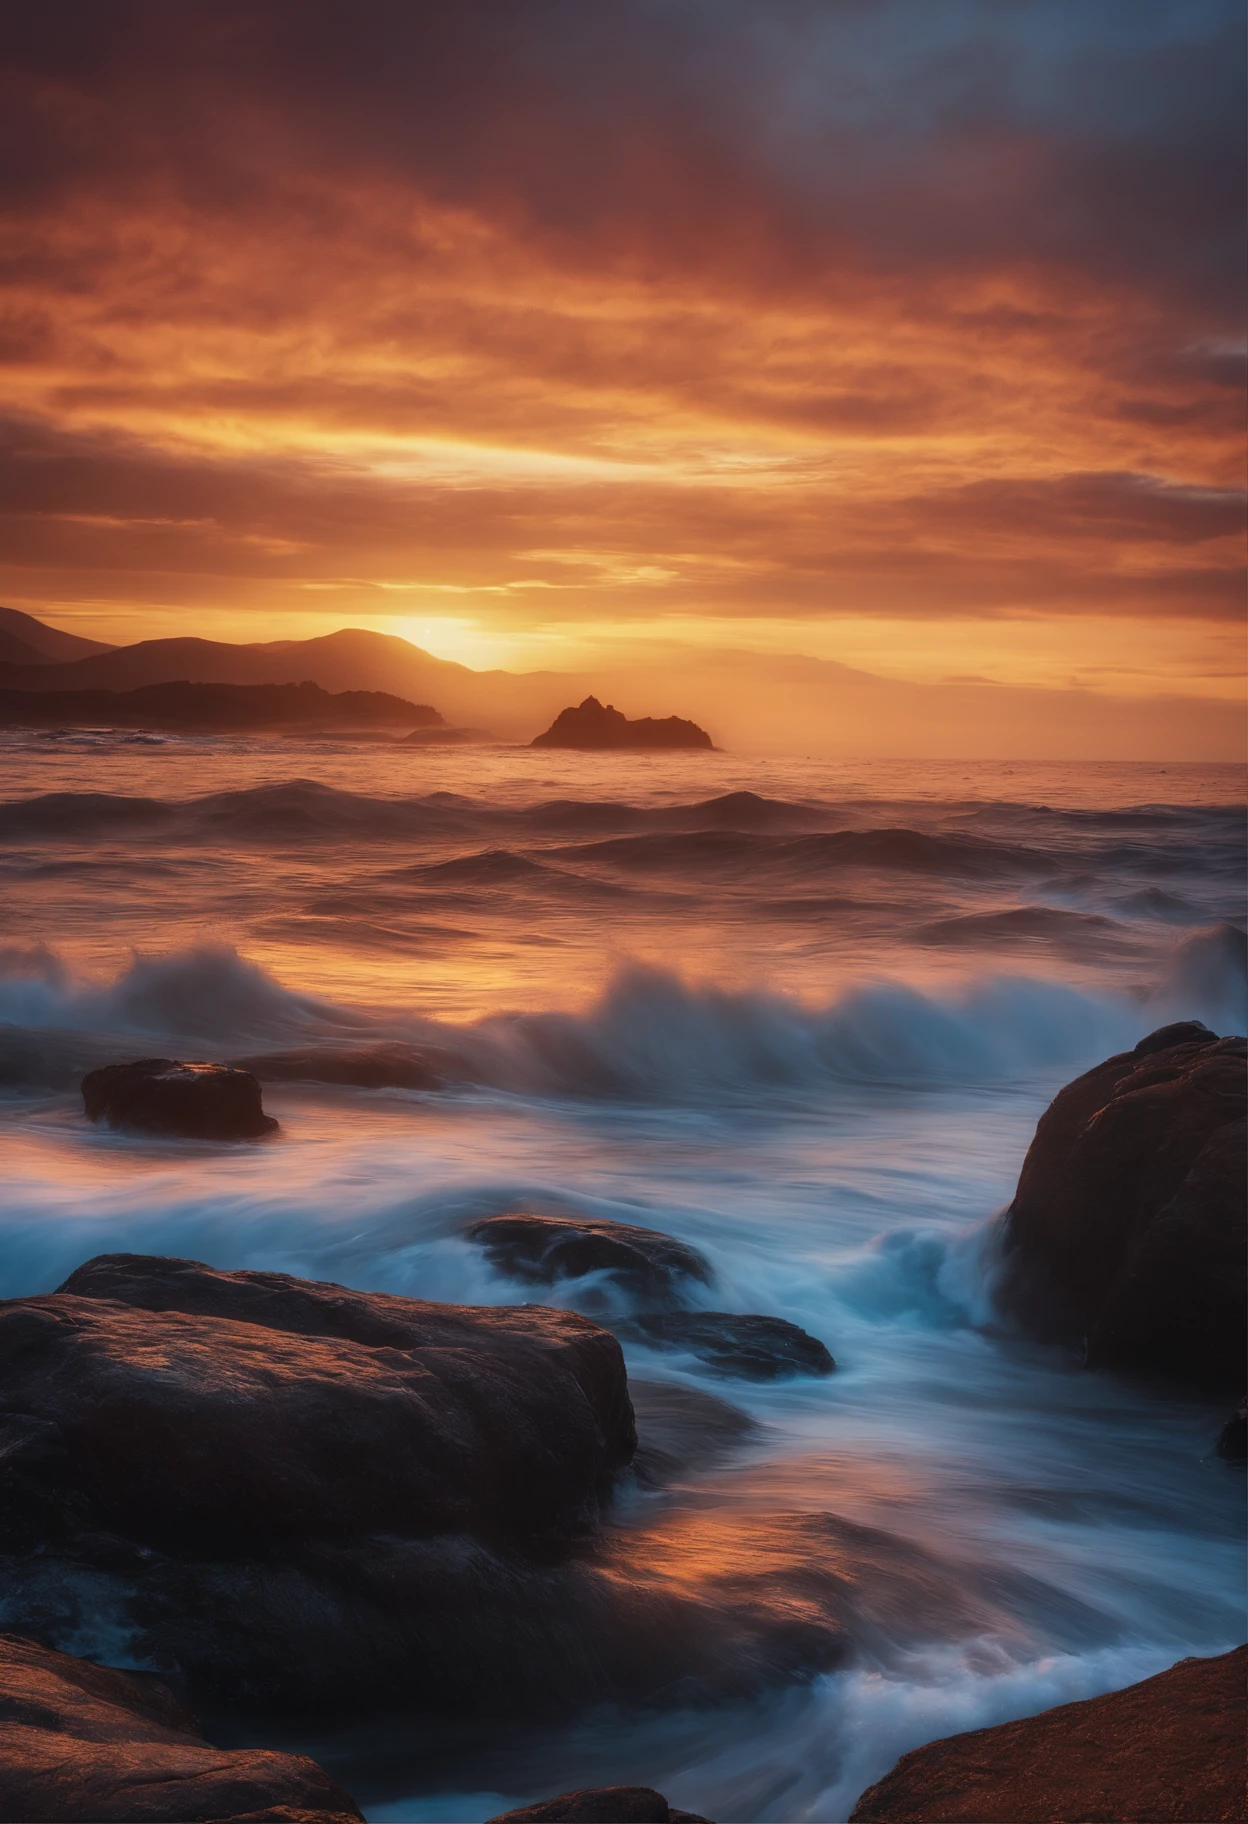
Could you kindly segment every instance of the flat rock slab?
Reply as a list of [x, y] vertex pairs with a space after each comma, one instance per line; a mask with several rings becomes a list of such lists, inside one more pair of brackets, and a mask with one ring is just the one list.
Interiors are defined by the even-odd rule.
[[1088, 1365], [1158, 1376], [1210, 1393], [1239, 1394], [1248, 1344], [1248, 1223], [1245, 1212], [1245, 1177], [1248, 1172], [1248, 1045], [1243, 1038], [1219, 1038], [1197, 1022], [1181, 1022], [1152, 1033], [1130, 1052], [1114, 1056], [1062, 1089], [1038, 1124], [1006, 1221], [1002, 1302], [1034, 1335], [1085, 1345]]
[[652, 1788], [619, 1786], [575, 1791], [497, 1816], [487, 1824], [711, 1824], [699, 1815], [671, 1808], [663, 1796]]
[[608, 1273], [622, 1289], [652, 1302], [678, 1299], [683, 1282], [711, 1283], [711, 1266], [697, 1250], [661, 1232], [599, 1218], [571, 1218], [516, 1211], [476, 1222], [466, 1232], [469, 1239], [484, 1249], [494, 1270], [525, 1283], [547, 1285], [600, 1272]]
[[222, 1751], [205, 1742], [195, 1717], [181, 1707], [164, 1685], [65, 1655], [11, 1634], [0, 1634], [0, 1819], [9, 1824], [56, 1820], [71, 1824], [157, 1823], [182, 1824], [186, 1820], [242, 1821], [281, 1820], [285, 1824], [358, 1824], [362, 1813], [321, 1767], [305, 1757], [259, 1750]]
[[221, 1272], [196, 1262], [117, 1254], [86, 1263], [54, 1294], [0, 1303], [0, 1397], [6, 1420], [9, 1528], [104, 1529], [160, 1548], [225, 1554], [268, 1549], [293, 1538], [339, 1540], [380, 1531], [420, 1535], [459, 1530], [531, 1539], [575, 1537], [594, 1527], [614, 1474], [631, 1460], [636, 1434], [617, 1340], [582, 1317], [537, 1306], [503, 1309], [439, 1305], [271, 1274]]
[[824, 1344], [787, 1320], [768, 1316], [682, 1311], [642, 1314], [612, 1326], [621, 1339], [638, 1341], [655, 1348], [690, 1352], [721, 1375], [760, 1381], [799, 1376], [829, 1376], [837, 1364]]
[[1058, 1707], [1028, 1719], [950, 1737], [906, 1754], [890, 1774], [862, 1794], [850, 1824], [1053, 1824], [1238, 1824], [1248, 1816], [1245, 1794], [1245, 1739], [1248, 1646], [1214, 1659], [1184, 1659], [1164, 1673], [1106, 1696]]
[[81, 1082], [85, 1112], [90, 1119], [117, 1128], [156, 1134], [217, 1140], [253, 1139], [276, 1131], [278, 1122], [263, 1113], [260, 1084], [250, 1071], [225, 1064], [153, 1058], [111, 1065], [90, 1072]]

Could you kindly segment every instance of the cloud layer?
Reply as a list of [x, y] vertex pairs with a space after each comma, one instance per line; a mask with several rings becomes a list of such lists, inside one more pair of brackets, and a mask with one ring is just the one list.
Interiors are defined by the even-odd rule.
[[1221, 0], [720, 0], [514, 1], [308, 0], [47, 0], [14, 23], [0, 89], [0, 380], [4, 598], [34, 608], [153, 608], [297, 615], [455, 614], [501, 630], [686, 618], [1109, 616], [1230, 623], [1240, 613], [1242, 372], [1239, 278], [1242, 19]]

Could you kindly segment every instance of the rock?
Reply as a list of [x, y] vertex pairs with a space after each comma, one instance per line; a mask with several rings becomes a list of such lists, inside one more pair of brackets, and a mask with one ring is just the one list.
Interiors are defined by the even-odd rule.
[[562, 710], [549, 729], [535, 738], [530, 745], [539, 748], [566, 748], [584, 750], [676, 748], [714, 750], [710, 736], [693, 722], [673, 716], [662, 719], [644, 718], [631, 721], [612, 706], [603, 706], [596, 697], [588, 696], [579, 706]]
[[824, 1344], [787, 1320], [766, 1316], [696, 1311], [645, 1313], [613, 1324], [616, 1334], [626, 1341], [636, 1340], [656, 1348], [689, 1351], [722, 1375], [754, 1380], [769, 1380], [799, 1375], [826, 1376], [834, 1371], [836, 1363]]
[[[836, 1668], [854, 1647], [871, 1658], [893, 1643], [984, 1631], [995, 1593], [968, 1605], [964, 1582], [915, 1544], [824, 1514], [763, 1515], [663, 1509], [623, 1526], [596, 1525], [614, 1476], [633, 1453], [633, 1420], [618, 1342], [584, 1317], [534, 1306], [473, 1310], [180, 1261], [121, 1255], [88, 1262], [57, 1293], [0, 1304], [0, 1578], [7, 1624], [58, 1648], [91, 1641], [159, 1671], [216, 1712], [286, 1712], [343, 1722], [382, 1711], [465, 1717], [570, 1717], [595, 1704], [735, 1702]], [[723, 1442], [740, 1430], [736, 1413], [708, 1396], [675, 1403], [665, 1437], [675, 1458], [691, 1453], [699, 1423]]]
[[547, 1285], [600, 1272], [608, 1272], [623, 1291], [651, 1301], [669, 1301], [678, 1297], [682, 1281], [711, 1282], [710, 1264], [695, 1249], [667, 1235], [641, 1227], [589, 1217], [571, 1218], [516, 1212], [484, 1219], [466, 1230], [468, 1238], [482, 1247], [495, 1270], [526, 1283]]
[[638, 1446], [631, 1469], [642, 1487], [661, 1487], [694, 1470], [705, 1468], [725, 1457], [758, 1429], [756, 1423], [747, 1412], [716, 1396], [681, 1382], [646, 1380], [629, 1375], [629, 1386], [638, 1428]]
[[482, 1309], [433, 1304], [264, 1273], [222, 1273], [199, 1263], [130, 1255], [102, 1256], [78, 1269], [57, 1293], [0, 1304], [0, 1398], [8, 1414], [59, 1429], [66, 1453], [58, 1482], [75, 1522], [158, 1547], [230, 1553], [269, 1548], [292, 1538], [342, 1539], [379, 1531], [421, 1535], [461, 1530], [557, 1540], [592, 1532], [614, 1475], [632, 1459], [636, 1433], [616, 1339], [579, 1316], [535, 1306]]
[[287, 1824], [347, 1824], [362, 1817], [355, 1805], [322, 1769], [306, 1757], [258, 1750], [222, 1751], [206, 1743], [195, 1720], [156, 1679], [123, 1673], [57, 1652], [11, 1634], [0, 1634], [0, 1820], [133, 1821], [233, 1820], [283, 1820]]
[[263, 1113], [259, 1083], [249, 1071], [224, 1064], [146, 1058], [136, 1062], [111, 1065], [90, 1072], [81, 1083], [86, 1116], [114, 1127], [154, 1133], [220, 1140], [251, 1139], [275, 1131], [279, 1123]]
[[1248, 1461], [1248, 1395], [1240, 1403], [1235, 1413], [1228, 1419], [1220, 1432], [1216, 1447], [1217, 1455], [1228, 1462], [1241, 1463]]
[[1246, 1818], [1244, 1782], [1245, 1682], [1248, 1677], [1248, 1646], [1214, 1659], [1187, 1658], [1157, 1676], [1106, 1696], [1060, 1706], [1028, 1719], [952, 1736], [905, 1755], [891, 1773], [864, 1793], [851, 1815], [851, 1824], [1047, 1824], [1057, 1818], [1097, 1824], [1217, 1824]]
[[1241, 1038], [1219, 1039], [1198, 1022], [1182, 1022], [1153, 1032], [1131, 1052], [1114, 1056], [1063, 1089], [1040, 1120], [1006, 1218], [1001, 1302], [1032, 1333], [1049, 1340], [1085, 1341], [1088, 1365], [1151, 1374], [1207, 1392], [1233, 1392], [1242, 1381], [1246, 1335], [1245, 1102], [1247, 1045]]
[[618, 1786], [576, 1791], [496, 1816], [488, 1824], [633, 1824], [710, 1824], [698, 1815], [670, 1808], [665, 1798], [653, 1788]]

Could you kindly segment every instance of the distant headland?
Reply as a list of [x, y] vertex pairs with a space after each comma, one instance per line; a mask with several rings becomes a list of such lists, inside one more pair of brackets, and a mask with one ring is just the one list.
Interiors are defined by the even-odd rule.
[[603, 704], [591, 694], [577, 706], [563, 709], [550, 728], [530, 742], [532, 747], [588, 750], [641, 749], [696, 749], [713, 751], [714, 745], [708, 733], [691, 721], [677, 717], [629, 719], [612, 706]]
[[420, 730], [441, 728], [444, 720], [436, 709], [383, 692], [356, 689], [332, 694], [313, 682], [248, 685], [177, 681], [151, 684], [129, 690], [92, 689], [61, 691], [0, 689], [0, 727], [57, 727], [90, 725], [204, 732], [284, 729], [405, 727]]

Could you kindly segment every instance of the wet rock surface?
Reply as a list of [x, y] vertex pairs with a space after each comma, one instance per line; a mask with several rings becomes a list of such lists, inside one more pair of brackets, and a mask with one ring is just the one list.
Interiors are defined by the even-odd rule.
[[1082, 1824], [1221, 1824], [1246, 1818], [1244, 1763], [1248, 1646], [1214, 1659], [1185, 1659], [1160, 1675], [1106, 1696], [1058, 1707], [1031, 1718], [936, 1741], [903, 1757], [894, 1770], [863, 1794], [851, 1816], [851, 1824], [1048, 1824], [1055, 1819], [1080, 1820]]
[[468, 1238], [483, 1248], [494, 1270], [525, 1283], [544, 1285], [606, 1272], [624, 1292], [649, 1300], [674, 1301], [690, 1281], [707, 1284], [712, 1276], [709, 1264], [697, 1250], [666, 1234], [645, 1228], [592, 1217], [564, 1217], [525, 1212], [511, 1212], [478, 1221], [466, 1231]]
[[571, 1792], [496, 1816], [487, 1824], [711, 1824], [697, 1814], [671, 1808], [662, 1794], [649, 1787], [616, 1786]]
[[[617, 1340], [579, 1316], [531, 1306], [480, 1311], [370, 1294], [269, 1273], [223, 1273], [196, 1263], [121, 1254], [86, 1263], [59, 1292], [0, 1305], [0, 1571], [10, 1623], [55, 1648], [99, 1635], [220, 1714], [351, 1717], [384, 1711], [478, 1718], [574, 1714], [598, 1702], [734, 1702], [909, 1638], [937, 1639], [969, 1617], [962, 1581], [917, 1547], [826, 1514], [739, 1515], [662, 1510], [653, 1525], [618, 1525], [602, 1511], [606, 1489], [633, 1452], [633, 1419]], [[648, 1401], [677, 1472], [709, 1438], [717, 1450], [740, 1435], [744, 1415], [700, 1389]]]
[[1042, 1338], [1085, 1343], [1088, 1365], [1153, 1375], [1209, 1392], [1237, 1392], [1248, 1347], [1245, 1196], [1248, 1044], [1241, 1038], [1220, 1039], [1197, 1022], [1179, 1022], [1150, 1035], [1131, 1052], [1112, 1057], [1062, 1090], [1038, 1124], [1006, 1222], [1002, 1302], [1025, 1327]]
[[[764, 1523], [669, 1517], [655, 1529], [603, 1524], [606, 1496], [634, 1450], [634, 1420], [617, 1339], [578, 1315], [536, 1306], [478, 1309], [430, 1304], [265, 1273], [229, 1273], [184, 1260], [116, 1254], [85, 1263], [57, 1293], [0, 1304], [0, 1569], [12, 1623], [59, 1647], [102, 1625], [132, 1655], [221, 1711], [359, 1714], [385, 1706], [472, 1716], [572, 1713], [595, 1701], [644, 1701], [678, 1688], [692, 1701], [732, 1700], [837, 1665], [906, 1588], [906, 1626], [922, 1613], [931, 1573], [881, 1537], [824, 1516], [781, 1516]], [[671, 1468], [734, 1440], [749, 1421], [716, 1397], [688, 1390], [650, 1400]], [[865, 1554], [889, 1561], [868, 1597], [845, 1565]]]
[[692, 1471], [703, 1469], [723, 1459], [760, 1429], [751, 1416], [740, 1408], [701, 1389], [676, 1382], [650, 1380], [629, 1375], [629, 1386], [638, 1428], [638, 1446], [631, 1469], [644, 1487], [661, 1487]]
[[354, 1803], [319, 1766], [305, 1757], [259, 1750], [223, 1751], [205, 1742], [196, 1719], [155, 1679], [130, 1675], [65, 1655], [11, 1634], [0, 1634], [0, 1820], [108, 1822], [214, 1820], [224, 1823], [345, 1824], [362, 1818]]
[[836, 1363], [824, 1344], [787, 1320], [766, 1316], [696, 1311], [643, 1313], [611, 1325], [623, 1340], [640, 1342], [654, 1348], [690, 1352], [722, 1376], [762, 1381], [798, 1376], [826, 1376], [834, 1371]]
[[247, 1549], [293, 1536], [339, 1539], [392, 1528], [421, 1535], [460, 1528], [523, 1537], [575, 1537], [594, 1527], [614, 1475], [630, 1461], [636, 1441], [622, 1360], [615, 1340], [584, 1318], [542, 1307], [480, 1308], [433, 1304], [264, 1273], [231, 1273], [176, 1259], [113, 1254], [86, 1263], [54, 1294], [0, 1305], [0, 1383], [7, 1412], [60, 1429], [66, 1453], [62, 1478], [66, 1501], [90, 1523], [154, 1545]]
[[164, 1135], [217, 1140], [253, 1139], [276, 1131], [278, 1122], [263, 1113], [260, 1084], [250, 1071], [225, 1064], [153, 1058], [96, 1068], [81, 1080], [85, 1112], [90, 1119], [117, 1128]]

